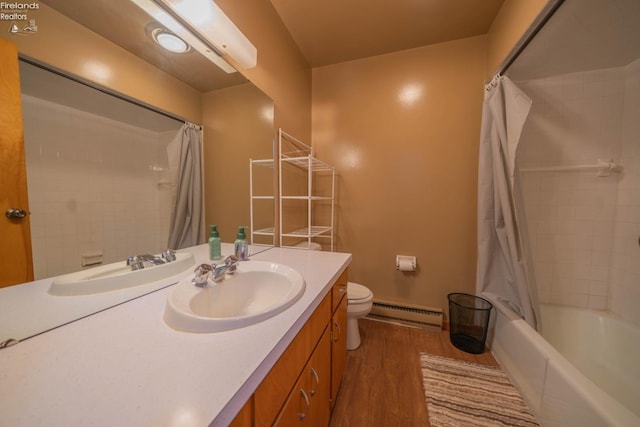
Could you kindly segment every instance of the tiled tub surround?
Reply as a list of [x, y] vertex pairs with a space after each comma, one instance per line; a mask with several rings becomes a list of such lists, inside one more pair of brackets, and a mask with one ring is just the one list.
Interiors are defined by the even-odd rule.
[[[625, 370], [624, 363], [633, 350], [628, 344], [636, 342], [640, 325], [640, 315], [637, 310], [640, 299], [640, 277], [638, 237], [640, 233], [640, 121], [640, 59], [624, 67], [580, 72], [517, 83], [533, 99], [533, 106], [523, 132], [518, 159], [529, 235], [532, 247], [541, 311], [544, 338], [499, 300], [491, 299], [495, 307], [492, 330], [489, 339], [491, 350], [545, 426], [637, 426], [640, 418], [609, 395], [623, 394], [623, 401], [631, 395], [623, 380], [637, 377], [635, 366]], [[599, 178], [595, 172], [532, 172], [525, 169], [596, 164], [598, 159], [615, 161], [624, 167], [624, 173]], [[616, 375], [598, 371], [606, 366], [621, 371], [622, 385], [614, 385], [611, 380]], [[607, 375], [607, 382], [599, 387], [592, 380]], [[580, 319], [567, 326], [568, 319]]]
[[[25, 341], [1, 351], [0, 411], [4, 415], [1, 422], [14, 427], [108, 425], [156, 426], [161, 425], [226, 426], [251, 395], [349, 263], [352, 257], [348, 254], [274, 248], [255, 255], [250, 259], [278, 262], [296, 269], [305, 279], [306, 289], [300, 300], [283, 312], [260, 323], [236, 330], [207, 334], [197, 334], [174, 331], [163, 322], [163, 314], [166, 298], [172, 287], [166, 288]], [[209, 247], [202, 245], [192, 249], [198, 262], [206, 261]]]
[[25, 139], [35, 279], [81, 270], [81, 255], [87, 252], [102, 251], [104, 264], [121, 260], [138, 253], [158, 253], [166, 248], [171, 210], [171, 193], [168, 186], [157, 185], [165, 177], [167, 165], [166, 147], [181, 125], [176, 121], [176, 131], [155, 132], [23, 94]]
[[518, 159], [520, 168], [595, 164], [597, 159], [612, 160], [623, 165], [625, 173], [603, 178], [597, 177], [595, 172], [521, 172], [530, 239], [532, 245], [540, 302], [611, 311], [640, 327], [640, 312], [635, 309], [640, 301], [640, 263], [636, 262], [640, 253], [637, 241], [640, 231], [640, 123], [637, 119], [640, 114], [640, 59], [625, 67], [576, 73], [517, 83], [533, 100], [532, 110], [524, 130]]

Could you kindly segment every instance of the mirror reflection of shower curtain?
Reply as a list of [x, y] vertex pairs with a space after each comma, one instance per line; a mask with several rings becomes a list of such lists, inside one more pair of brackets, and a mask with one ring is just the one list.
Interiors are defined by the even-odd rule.
[[174, 202], [170, 225], [168, 247], [172, 249], [179, 249], [205, 243], [205, 230], [203, 206], [202, 136], [202, 127], [189, 123], [185, 123], [178, 133], [167, 147], [167, 153], [169, 161], [169, 171], [174, 190]]
[[520, 314], [532, 327], [536, 328], [538, 307], [535, 281], [529, 249], [527, 232], [519, 180], [516, 169], [516, 154], [522, 130], [530, 110], [532, 100], [505, 76], [497, 78], [488, 86], [483, 106], [479, 166], [478, 201], [478, 265], [476, 289], [478, 294], [492, 294]]

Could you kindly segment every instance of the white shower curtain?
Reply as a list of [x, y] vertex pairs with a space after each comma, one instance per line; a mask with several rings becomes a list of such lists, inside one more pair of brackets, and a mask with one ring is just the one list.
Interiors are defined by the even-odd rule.
[[528, 254], [527, 236], [518, 177], [515, 170], [516, 154], [522, 130], [530, 110], [532, 100], [505, 76], [496, 79], [488, 86], [483, 107], [479, 165], [478, 210], [478, 265], [476, 289], [478, 294], [492, 294], [507, 304], [518, 313], [533, 327], [537, 327], [537, 294], [535, 290], [535, 281]]
[[172, 249], [179, 249], [205, 243], [205, 224], [203, 208], [202, 154], [202, 127], [189, 123], [185, 123], [167, 148], [169, 163], [170, 179], [175, 188], [173, 209], [171, 217], [168, 246]]

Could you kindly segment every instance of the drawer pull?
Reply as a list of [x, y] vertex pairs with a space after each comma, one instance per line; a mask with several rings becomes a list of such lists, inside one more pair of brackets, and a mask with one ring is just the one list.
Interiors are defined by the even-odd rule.
[[336, 342], [340, 339], [341, 333], [341, 329], [339, 323], [336, 321], [334, 321], [335, 330], [336, 328], [337, 330], [337, 335], [335, 336], [333, 341]]
[[347, 287], [346, 285], [342, 285], [338, 287], [339, 292], [343, 293], [347, 291]]
[[301, 395], [304, 399], [306, 404], [306, 408], [305, 412], [303, 412], [299, 413], [299, 416], [300, 420], [304, 420], [306, 417], [310, 407], [310, 404], [309, 399], [307, 395], [303, 389], [300, 389]]
[[311, 389], [310, 394], [313, 397], [317, 392], [317, 388], [318, 388], [320, 384], [319, 377], [315, 369], [313, 368], [311, 368], [311, 374], [313, 378], [314, 378], [316, 383], [316, 387]]

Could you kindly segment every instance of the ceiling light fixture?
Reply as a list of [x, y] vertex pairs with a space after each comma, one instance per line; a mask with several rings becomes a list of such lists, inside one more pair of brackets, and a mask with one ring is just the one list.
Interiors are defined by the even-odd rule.
[[255, 67], [257, 63], [257, 50], [243, 34], [212, 0], [130, 0], [208, 59], [213, 62], [228, 73], [237, 71], [221, 57], [228, 56], [244, 69]]
[[158, 28], [153, 30], [151, 34], [154, 41], [162, 47], [167, 50], [176, 53], [185, 53], [190, 50], [190, 46], [183, 40], [179, 37], [174, 34], [163, 28]]

